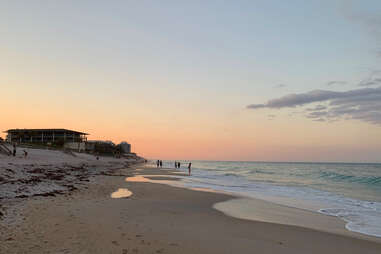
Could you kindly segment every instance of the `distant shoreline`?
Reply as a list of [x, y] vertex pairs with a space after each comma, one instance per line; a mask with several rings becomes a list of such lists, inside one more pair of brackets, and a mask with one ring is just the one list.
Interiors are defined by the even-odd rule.
[[[272, 163], [293, 164], [345, 164], [352, 165], [350, 164], [369, 165], [381, 165], [381, 161], [379, 162], [342, 162], [338, 161], [328, 162], [323, 161], [319, 162], [309, 161], [259, 161], [255, 160], [251, 161], [243, 160], [210, 160], [190, 159], [184, 159], [176, 161], [190, 161], [211, 162], [230, 162], [235, 163], [239, 162], [248, 163]], [[176, 160], [174, 159], [172, 160], [163, 160], [166, 162], [173, 162]], [[149, 159], [152, 160], [154, 159]]]

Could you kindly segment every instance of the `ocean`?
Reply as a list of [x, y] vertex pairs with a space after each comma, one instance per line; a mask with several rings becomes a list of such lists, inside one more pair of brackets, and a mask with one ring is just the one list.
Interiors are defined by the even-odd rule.
[[[192, 161], [192, 176], [184, 179], [184, 187], [197, 188], [206, 188], [264, 200], [287, 206], [304, 209], [338, 217], [346, 221], [346, 228], [351, 231], [374, 236], [381, 237], [381, 164], [329, 163], [306, 163], [250, 162], [202, 161]], [[165, 161], [163, 167], [174, 167], [174, 161]], [[187, 172], [187, 161], [181, 161], [181, 170]]]

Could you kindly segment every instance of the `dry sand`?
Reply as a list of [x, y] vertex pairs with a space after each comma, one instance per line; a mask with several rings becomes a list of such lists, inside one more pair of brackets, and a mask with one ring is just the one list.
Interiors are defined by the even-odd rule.
[[[87, 185], [88, 189], [75, 190], [71, 196], [65, 194], [54, 197], [32, 197], [17, 203], [9, 211], [15, 219], [2, 224], [0, 231], [0, 253], [126, 253], [287, 253], [381, 253], [381, 244], [370, 239], [359, 239], [355, 237], [324, 232], [307, 228], [263, 222], [252, 221], [230, 217], [212, 208], [213, 204], [231, 199], [229, 195], [183, 189], [161, 184], [138, 182], [126, 182], [123, 176], [110, 176], [98, 175]], [[132, 169], [119, 170], [120, 175], [143, 174], [151, 175], [156, 173], [163, 176], [163, 172], [151, 169], [136, 171]], [[120, 188], [126, 188], [134, 194], [128, 198], [113, 199], [109, 195]]]

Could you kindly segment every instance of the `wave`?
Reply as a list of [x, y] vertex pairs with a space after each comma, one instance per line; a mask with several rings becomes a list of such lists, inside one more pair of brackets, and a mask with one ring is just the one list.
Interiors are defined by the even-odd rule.
[[320, 213], [341, 218], [342, 219], [347, 222], [346, 227], [349, 231], [351, 231], [373, 236], [381, 237], [381, 230], [380, 226], [381, 218], [380, 220], [381, 213], [379, 210], [373, 207], [362, 207], [359, 204], [355, 210], [354, 207], [348, 208], [331, 208], [319, 209]]
[[380, 186], [381, 188], [381, 176], [359, 176], [343, 174], [332, 172], [322, 172], [319, 177], [326, 179], [338, 182], [344, 182], [357, 183], [371, 185]]
[[184, 184], [189, 187], [209, 188], [219, 191], [223, 191], [250, 197], [258, 198], [285, 205], [322, 213], [340, 218], [346, 221], [346, 228], [351, 231], [381, 237], [381, 164], [346, 164], [338, 163], [334, 164], [322, 163], [281, 163], [213, 162], [195, 162], [191, 177], [185, 179]]
[[235, 177], [242, 176], [240, 174], [232, 173], [226, 173], [222, 175], [225, 176], [237, 176]]

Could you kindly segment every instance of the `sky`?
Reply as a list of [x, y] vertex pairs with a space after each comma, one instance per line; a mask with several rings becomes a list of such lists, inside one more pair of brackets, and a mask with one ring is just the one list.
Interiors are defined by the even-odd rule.
[[89, 139], [131, 142], [133, 151], [147, 158], [196, 160], [305, 161], [381, 162], [381, 1], [375, 0], [353, 1], [349, 0], [289, 1], [143, 1], [10, 1], [0, 0], [0, 130], [4, 131], [11, 128], [66, 128], [90, 133]]

